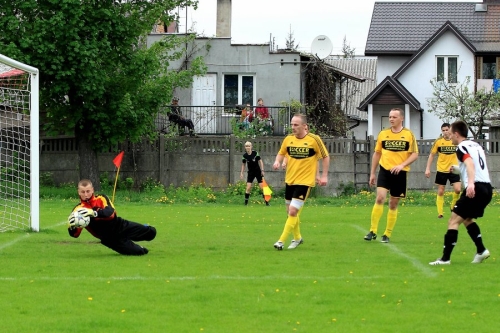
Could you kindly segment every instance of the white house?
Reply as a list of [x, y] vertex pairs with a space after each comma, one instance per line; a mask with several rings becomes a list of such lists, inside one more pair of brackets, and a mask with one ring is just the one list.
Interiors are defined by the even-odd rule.
[[357, 109], [367, 112], [368, 124], [368, 135], [376, 135], [383, 128], [388, 126], [388, 111], [395, 106], [405, 110], [405, 126], [411, 129], [417, 138], [432, 139], [440, 135], [440, 127], [443, 121], [427, 111], [429, 99], [433, 98], [433, 88], [430, 81], [439, 77], [457, 82], [464, 82], [467, 76], [471, 78], [469, 89], [487, 86], [490, 90], [497, 75], [497, 70], [500, 59], [500, 0], [490, 0], [483, 3], [445, 2], [376, 2], [374, 8], [365, 51], [365, 56], [377, 56], [377, 86], [361, 103]]

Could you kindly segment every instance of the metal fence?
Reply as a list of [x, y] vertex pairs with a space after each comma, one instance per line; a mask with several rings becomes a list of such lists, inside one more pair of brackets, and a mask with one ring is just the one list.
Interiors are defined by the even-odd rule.
[[[269, 112], [269, 118], [263, 119], [254, 116], [253, 121], [247, 124], [242, 120], [242, 107], [214, 106], [186, 106], [178, 105], [183, 116], [187, 119], [191, 119], [194, 125], [195, 133], [207, 135], [222, 135], [237, 134], [237, 132], [246, 132], [251, 135], [258, 136], [281, 136], [288, 132], [290, 120], [293, 115], [288, 107], [269, 106], [265, 106]], [[187, 133], [187, 129], [180, 128], [174, 123], [169, 120], [168, 114], [171, 108], [167, 106], [162, 113], [158, 115], [155, 121], [155, 127], [159, 133], [174, 133], [183, 132]], [[251, 107], [255, 114], [256, 105]]]

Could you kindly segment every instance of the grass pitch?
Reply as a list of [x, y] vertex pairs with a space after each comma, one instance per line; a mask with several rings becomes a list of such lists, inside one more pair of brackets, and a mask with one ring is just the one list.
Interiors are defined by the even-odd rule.
[[[500, 304], [499, 269], [496, 261], [500, 248], [497, 241], [500, 230], [498, 204], [491, 205], [479, 223], [485, 244], [493, 255], [481, 265], [470, 264], [476, 249], [462, 226], [450, 266], [429, 266], [428, 262], [440, 257], [447, 220], [437, 219], [434, 206], [400, 206], [398, 221], [389, 244], [363, 241], [363, 237], [368, 231], [371, 205], [322, 205], [312, 200], [307, 202], [301, 217], [301, 228], [305, 243], [294, 250], [276, 251], [272, 246], [282, 232], [286, 216], [282, 200], [273, 200], [271, 207], [254, 204], [247, 207], [228, 204], [176, 205], [128, 203], [117, 203], [118, 215], [131, 220], [154, 225], [158, 231], [157, 239], [149, 243], [142, 242], [151, 252], [142, 258], [121, 256], [101, 245], [85, 231], [78, 240], [68, 237], [65, 220], [74, 203], [41, 201], [41, 233], [12, 232], [0, 234], [0, 283], [2, 332], [319, 332], [472, 332], [497, 332]], [[385, 213], [377, 234], [382, 235], [385, 225]]]

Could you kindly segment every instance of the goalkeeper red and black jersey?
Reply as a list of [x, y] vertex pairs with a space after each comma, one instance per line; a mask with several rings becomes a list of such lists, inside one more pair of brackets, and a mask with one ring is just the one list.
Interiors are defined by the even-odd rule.
[[[116, 232], [119, 227], [119, 223], [117, 223], [117, 218], [113, 203], [109, 199], [106, 195], [93, 195], [88, 201], [81, 200], [80, 204], [76, 205], [73, 209], [74, 212], [81, 208], [86, 208], [91, 209], [97, 212], [97, 217], [92, 217], [89, 224], [86, 228], [93, 236], [102, 240], [103, 239], [111, 237]], [[73, 232], [72, 237], [78, 238], [83, 228], [77, 228], [69, 232]]]

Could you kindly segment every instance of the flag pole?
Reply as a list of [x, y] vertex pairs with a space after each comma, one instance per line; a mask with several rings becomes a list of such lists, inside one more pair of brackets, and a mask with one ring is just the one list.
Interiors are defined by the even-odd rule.
[[122, 151], [113, 159], [113, 163], [117, 169], [114, 186], [112, 197], [112, 203], [114, 203], [115, 194], [116, 190], [119, 173], [121, 164], [123, 159], [124, 151]]
[[118, 177], [120, 169], [120, 167], [119, 165], [116, 173], [116, 174], [114, 186], [112, 197], [112, 202], [114, 205], [114, 201], [116, 189], [117, 185]]

